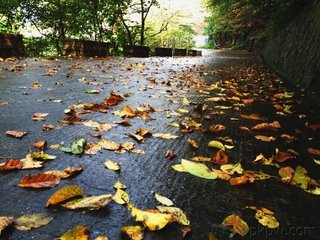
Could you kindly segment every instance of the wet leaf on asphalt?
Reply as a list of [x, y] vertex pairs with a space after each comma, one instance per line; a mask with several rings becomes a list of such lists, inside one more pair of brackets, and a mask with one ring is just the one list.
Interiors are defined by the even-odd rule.
[[162, 204], [166, 206], [173, 206], [173, 204], [172, 200], [171, 200], [168, 198], [157, 193], [155, 193], [155, 197], [157, 201], [158, 201]]
[[54, 219], [50, 216], [45, 214], [40, 213], [42, 214], [28, 214], [15, 219], [14, 221], [15, 223], [15, 227], [19, 230], [24, 231], [29, 230], [33, 228], [38, 228], [42, 226], [46, 225], [52, 221]]
[[183, 159], [182, 158], [181, 163], [182, 165], [184, 170], [193, 175], [199, 177], [207, 179], [216, 179], [217, 177], [217, 175], [211, 171], [209, 169], [207, 166], [201, 163], [198, 163]]
[[119, 188], [118, 188], [114, 196], [113, 197], [113, 201], [121, 205], [125, 204], [129, 204], [130, 202], [130, 198], [128, 194], [123, 190]]
[[249, 230], [249, 227], [247, 223], [240, 217], [237, 215], [234, 214], [230, 215], [226, 218], [223, 220], [222, 225], [223, 226], [225, 227], [230, 226], [232, 227], [232, 231], [242, 236], [243, 237], [248, 234]]
[[61, 180], [61, 178], [60, 177], [53, 174], [49, 174], [41, 173], [40, 174], [33, 176], [29, 175], [25, 177], [20, 181], [18, 185], [21, 187], [36, 188], [50, 188], [55, 186], [59, 184]]
[[68, 231], [58, 238], [58, 240], [89, 240], [90, 235], [89, 230], [87, 227], [81, 226], [77, 226], [72, 229], [68, 230]]
[[126, 226], [121, 228], [121, 231], [127, 234], [131, 240], [143, 240], [144, 236], [144, 227], [138, 226]]
[[105, 161], [105, 167], [111, 170], [117, 171], [121, 169], [121, 165], [118, 163], [112, 161], [108, 159]]
[[55, 205], [65, 201], [74, 197], [79, 196], [85, 194], [85, 192], [79, 187], [75, 185], [68, 185], [56, 191], [48, 200], [46, 206], [47, 207], [51, 205]]
[[86, 140], [82, 137], [78, 137], [72, 142], [70, 147], [60, 147], [60, 150], [67, 153], [71, 153], [77, 155], [79, 155], [83, 153], [84, 151]]
[[152, 134], [154, 137], [164, 139], [175, 139], [179, 137], [179, 136], [168, 133], [156, 133]]
[[106, 194], [104, 195], [94, 196], [86, 197], [81, 199], [77, 199], [66, 203], [62, 205], [64, 207], [70, 209], [76, 209], [87, 208], [90, 210], [97, 210], [106, 206], [112, 199], [112, 195], [110, 194]]
[[209, 147], [213, 148], [222, 149], [220, 150], [225, 150], [225, 146], [219, 141], [213, 140], [214, 141], [210, 141], [208, 144]]
[[178, 207], [164, 206], [157, 206], [157, 208], [160, 212], [165, 213], [172, 214], [173, 217], [175, 221], [183, 225], [187, 225], [186, 226], [190, 225], [190, 222], [188, 218], [184, 212], [179, 208]]
[[14, 219], [12, 216], [0, 216], [0, 235], [1, 237], [1, 232], [8, 226], [12, 224]]
[[7, 132], [6, 130], [6, 135], [9, 136], [17, 138], [21, 138], [20, 139], [27, 135], [29, 133], [25, 131], [18, 131], [12, 130], [8, 130]]
[[21, 160], [19, 159], [11, 159], [7, 161], [7, 162], [0, 164], [0, 172], [3, 171], [9, 171], [18, 170], [22, 168], [23, 166], [23, 164]]

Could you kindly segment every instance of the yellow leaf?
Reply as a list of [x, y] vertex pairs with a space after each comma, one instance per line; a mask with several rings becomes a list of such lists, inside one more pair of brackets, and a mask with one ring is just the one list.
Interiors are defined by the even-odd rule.
[[127, 227], [123, 227], [122, 226], [121, 231], [127, 234], [131, 240], [143, 240], [144, 236], [144, 227], [138, 226], [125, 226]]
[[113, 150], [111, 151], [118, 150], [121, 146], [121, 145], [111, 140], [103, 139], [102, 138], [99, 142], [99, 145], [103, 148], [107, 150]]
[[60, 237], [59, 236], [58, 240], [89, 240], [90, 234], [88, 228], [87, 228], [83, 226], [76, 226], [76, 227], [68, 231]]
[[111, 170], [117, 171], [120, 170], [121, 167], [119, 163], [112, 162], [112, 161], [107, 159], [105, 162], [105, 167], [106, 167]]
[[160, 212], [165, 213], [172, 214], [174, 220], [183, 225], [190, 225], [190, 221], [188, 219], [186, 215], [180, 208], [174, 207], [161, 206], [157, 206], [157, 208]]
[[175, 139], [179, 137], [179, 136], [166, 133], [156, 133], [152, 135], [155, 137], [165, 139]]
[[64, 207], [69, 209], [73, 209], [88, 208], [91, 210], [97, 210], [101, 208], [106, 206], [112, 199], [112, 195], [111, 194], [107, 194], [105, 195], [93, 196], [75, 200], [68, 202], [67, 203], [62, 205]]
[[25, 158], [23, 159], [21, 159], [22, 165], [22, 169], [29, 169], [42, 168], [43, 166], [43, 162], [39, 161], [35, 161], [32, 156], [32, 154], [27, 154]]
[[75, 185], [68, 185], [58, 190], [51, 196], [47, 202], [46, 206], [59, 204], [60, 203], [73, 197], [85, 194], [85, 192], [79, 187]]
[[104, 236], [99, 236], [94, 239], [96, 240], [109, 240], [108, 237]]
[[157, 193], [155, 193], [155, 197], [157, 200], [158, 201], [162, 204], [166, 206], [172, 206], [173, 204], [173, 202], [169, 199], [168, 198], [161, 195]]
[[210, 141], [208, 145], [209, 147], [214, 148], [225, 150], [225, 146], [219, 141], [213, 140], [214, 141]]
[[195, 141], [197, 140], [192, 139], [188, 139], [187, 141], [192, 147], [197, 148], [199, 147], [197, 142]]
[[209, 169], [207, 166], [201, 163], [196, 163], [188, 160], [182, 159], [181, 162], [182, 165], [185, 170], [189, 173], [198, 177], [204, 178], [207, 179], [216, 179], [217, 177], [217, 175], [211, 171]]
[[170, 167], [176, 171], [181, 172], [187, 172], [184, 168], [182, 164], [174, 164], [176, 165], [173, 165]]
[[128, 118], [134, 117], [136, 116], [135, 112], [128, 106], [126, 106], [121, 110], [116, 111], [115, 110], [114, 115], [122, 117], [130, 117]]
[[13, 219], [15, 219], [11, 216], [0, 216], [0, 237], [1, 235], [1, 231], [5, 229], [5, 228], [13, 223]]
[[25, 215], [15, 219], [15, 225], [18, 230], [23, 230], [21, 231], [28, 230], [29, 230], [33, 228], [38, 228], [42, 226], [46, 225], [52, 221], [53, 219], [52, 217], [45, 214], [28, 214], [30, 215]]
[[114, 188], [117, 189], [126, 189], [126, 186], [123, 184], [118, 180], [114, 185]]
[[159, 230], [165, 227], [168, 223], [172, 221], [172, 215], [170, 214], [166, 214], [158, 212], [150, 211], [145, 211], [138, 209], [133, 206], [131, 206], [132, 216], [133, 217], [139, 222], [143, 222], [144, 226], [145, 226], [150, 230], [152, 231]]
[[117, 189], [117, 191], [113, 197], [113, 201], [121, 205], [124, 204], [128, 204], [130, 201], [129, 195], [124, 191], [120, 189]]
[[190, 103], [190, 102], [185, 96], [182, 100], [182, 104], [185, 105], [189, 105]]
[[271, 214], [266, 214], [261, 210], [257, 210], [255, 216], [255, 217], [259, 222], [261, 224], [269, 228], [275, 228], [279, 227], [279, 223], [274, 216], [270, 215]]
[[183, 114], [184, 113], [188, 113], [189, 111], [185, 109], [180, 108], [177, 110], [178, 112]]
[[221, 165], [220, 167], [221, 171], [222, 171], [231, 175], [235, 173], [235, 172], [239, 174], [242, 174], [244, 170], [243, 169], [241, 165], [241, 163], [240, 163], [233, 165], [234, 164], [229, 164]]

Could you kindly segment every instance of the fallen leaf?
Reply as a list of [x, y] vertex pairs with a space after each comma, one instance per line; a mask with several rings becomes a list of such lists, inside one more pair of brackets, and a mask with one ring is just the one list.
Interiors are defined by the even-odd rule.
[[258, 135], [253, 136], [258, 140], [259, 140], [267, 142], [275, 141], [277, 139], [274, 137], [270, 136]]
[[76, 209], [87, 208], [90, 210], [97, 210], [101, 208], [106, 206], [112, 199], [112, 195], [111, 194], [107, 194], [105, 195], [93, 196], [87, 197], [80, 199], [74, 200], [62, 205], [64, 207], [70, 209]]
[[243, 174], [243, 170], [244, 171], [241, 165], [241, 163], [236, 163], [238, 164], [229, 164], [221, 165], [220, 167], [221, 171], [222, 171], [230, 175], [233, 175], [235, 172], [239, 174]]
[[128, 106], [126, 106], [121, 110], [116, 111], [115, 110], [114, 115], [122, 117], [122, 118], [127, 117], [131, 118], [136, 116], [135, 112]]
[[275, 217], [274, 218], [273, 214], [267, 214], [266, 211], [261, 210], [257, 210], [255, 216], [255, 217], [261, 225], [265, 226], [272, 229], [277, 228], [279, 227], [279, 223]]
[[155, 193], [155, 197], [157, 201], [158, 201], [162, 204], [166, 206], [173, 206], [173, 202], [169, 199], [168, 198], [161, 195], [157, 193]]
[[113, 197], [113, 201], [121, 205], [124, 204], [129, 204], [130, 202], [130, 198], [128, 194], [124, 191], [122, 189], [118, 188], [117, 191]]
[[116, 163], [108, 159], [105, 161], [105, 167], [111, 170], [117, 171], [121, 169], [121, 167], [119, 163]]
[[182, 159], [181, 162], [182, 165], [184, 170], [191, 174], [196, 176], [199, 177], [207, 179], [216, 179], [217, 177], [217, 175], [211, 171], [209, 169], [207, 166], [201, 163], [196, 163], [188, 160]]
[[213, 140], [214, 141], [210, 141], [208, 144], [209, 147], [213, 148], [222, 149], [220, 150], [225, 150], [225, 146], [219, 141]]
[[39, 161], [35, 161], [32, 157], [32, 154], [28, 153], [24, 159], [21, 159], [22, 165], [22, 169], [29, 169], [42, 168], [43, 166], [43, 162]]
[[55, 175], [51, 174], [40, 173], [39, 175], [33, 176], [29, 175], [25, 177], [20, 181], [18, 185], [21, 187], [38, 188], [48, 188], [53, 187], [59, 184], [61, 180], [61, 178]]
[[192, 229], [188, 226], [186, 226], [181, 229], [182, 233], [182, 238], [186, 237], [191, 230]]
[[281, 126], [279, 122], [277, 121], [275, 121], [271, 123], [264, 123], [258, 124], [251, 128], [253, 130], [273, 130], [281, 128]]
[[287, 160], [293, 159], [296, 158], [296, 154], [295, 156], [294, 152], [288, 150], [287, 152], [283, 152], [278, 149], [276, 149], [276, 154], [275, 159], [276, 161], [281, 163]]
[[265, 121], [268, 119], [258, 114], [252, 113], [254, 114], [240, 114], [240, 117], [246, 119], [256, 120], [261, 121]]
[[165, 157], [169, 159], [172, 159], [176, 157], [177, 156], [175, 152], [171, 150], [167, 150], [165, 154]]
[[224, 150], [220, 149], [219, 151], [214, 154], [213, 158], [214, 162], [221, 165], [229, 163], [228, 162], [228, 156]]
[[31, 156], [34, 160], [38, 160], [43, 161], [52, 160], [56, 159], [56, 156], [51, 155], [41, 152], [31, 152]]
[[230, 180], [231, 176], [229, 174], [217, 169], [212, 169], [212, 173], [213, 171], [217, 176], [217, 178], [224, 180], [228, 180], [226, 181]]
[[320, 150], [313, 148], [308, 148], [308, 152], [312, 154], [320, 156]]
[[66, 179], [74, 176], [78, 174], [83, 171], [83, 167], [81, 166], [77, 166], [79, 167], [68, 167], [63, 170], [54, 170], [43, 172], [46, 174], [50, 174], [55, 175], [61, 178], [62, 179]]
[[285, 183], [291, 183], [293, 177], [294, 171], [295, 170], [290, 167], [283, 167], [279, 169], [279, 174], [281, 178], [281, 181]]
[[114, 185], [114, 188], [117, 189], [126, 189], [126, 186], [118, 180]]
[[17, 159], [11, 159], [6, 162], [2, 164], [0, 164], [0, 171], [7, 171], [18, 170], [22, 168], [23, 166], [23, 162], [22, 164], [21, 160]]
[[11, 216], [0, 216], [0, 235], [1, 237], [1, 233], [5, 228], [13, 223], [13, 219], [15, 219]]
[[154, 137], [164, 139], [175, 139], [179, 137], [179, 136], [166, 133], [156, 133], [152, 134]]
[[46, 206], [47, 207], [51, 205], [55, 205], [67, 200], [71, 199], [71, 198], [85, 194], [85, 192], [79, 187], [75, 185], [68, 185], [56, 191], [48, 200]]
[[227, 128], [223, 125], [219, 124], [215, 124], [208, 127], [208, 128], [204, 130], [204, 132], [215, 133], [220, 132], [225, 130]]
[[157, 206], [157, 208], [161, 213], [165, 213], [172, 214], [173, 217], [175, 221], [181, 224], [186, 226], [190, 225], [190, 221], [188, 219], [186, 215], [180, 208], [167, 206]]
[[28, 214], [15, 219], [14, 221], [17, 229], [23, 231], [29, 230], [33, 228], [38, 228], [42, 226], [46, 225], [52, 221], [53, 219], [53, 218], [45, 214]]
[[191, 138], [187, 139], [187, 141], [191, 146], [195, 148], [199, 148], [199, 146], [195, 139], [189, 139]]
[[300, 166], [297, 166], [294, 172], [293, 178], [292, 179], [292, 183], [297, 186], [304, 190], [306, 190], [308, 188], [308, 184], [311, 179], [311, 178], [307, 176], [307, 170]]
[[86, 90], [85, 93], [90, 94], [100, 94], [101, 92], [101, 90], [97, 90], [94, 89], [90, 90]]
[[128, 127], [133, 125], [131, 123], [129, 120], [125, 119], [125, 120], [115, 122], [113, 123]]
[[113, 92], [111, 92], [109, 97], [104, 99], [103, 103], [109, 106], [113, 106], [117, 105], [125, 99], [122, 96], [118, 95]]
[[32, 146], [33, 146], [39, 150], [39, 151], [43, 151], [46, 145], [46, 141], [40, 140], [41, 141], [37, 141], [32, 144]]
[[118, 150], [121, 146], [120, 144], [115, 142], [111, 140], [106, 139], [102, 139], [99, 141], [99, 145], [104, 149], [114, 151], [114, 150]]
[[144, 236], [144, 227], [138, 226], [126, 226], [121, 228], [121, 231], [127, 234], [131, 240], [143, 240]]
[[248, 178], [244, 175], [243, 175], [239, 177], [234, 177], [229, 180], [231, 186], [239, 185], [243, 185], [247, 183], [248, 182]]
[[6, 131], [6, 135], [9, 136], [17, 138], [22, 138], [29, 133], [24, 131], [20, 131], [8, 130], [10, 131]]
[[90, 234], [88, 228], [83, 226], [77, 226], [72, 229], [68, 230], [68, 231], [58, 238], [58, 240], [89, 240]]
[[212, 160], [212, 158], [201, 156], [197, 156], [190, 159], [190, 160], [194, 161], [205, 162], [211, 162]]
[[145, 227], [152, 231], [159, 230], [165, 227], [168, 223], [172, 221], [172, 216], [171, 214], [167, 214], [154, 211], [144, 211], [134, 207], [135, 206], [128, 206], [131, 211], [132, 218], [133, 217], [134, 217], [136, 221], [141, 222], [143, 223]]
[[184, 168], [182, 164], [174, 164], [176, 165], [172, 165], [171, 168], [176, 171], [181, 172], [187, 172]]
[[84, 151], [86, 140], [82, 137], [78, 137], [71, 143], [71, 147], [60, 147], [60, 150], [67, 153], [71, 153], [77, 155], [79, 155], [83, 153]]
[[232, 226], [232, 228], [233, 232], [238, 234], [242, 236], [243, 238], [249, 231], [249, 227], [247, 223], [240, 217], [238, 215], [232, 214], [223, 220], [222, 224], [224, 227], [228, 226]]
[[96, 240], [109, 240], [107, 236], [99, 236], [94, 239]]

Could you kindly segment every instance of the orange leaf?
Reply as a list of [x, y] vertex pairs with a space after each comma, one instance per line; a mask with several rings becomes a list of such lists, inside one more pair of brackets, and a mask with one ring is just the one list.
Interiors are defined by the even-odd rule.
[[27, 132], [23, 131], [19, 131], [9, 130], [10, 131], [6, 131], [6, 135], [18, 138], [21, 138], [25, 136], [26, 134], [27, 136]]
[[252, 104], [254, 101], [254, 99], [241, 99], [242, 102], [247, 105]]
[[111, 96], [107, 98], [105, 98], [103, 103], [106, 105], [110, 106], [114, 106], [119, 104], [120, 102], [124, 100], [124, 98], [119, 95], [116, 94], [112, 92], [110, 94]]
[[39, 173], [41, 174], [39, 174], [35, 176], [31, 176], [29, 175], [22, 179], [18, 185], [21, 187], [40, 188], [46, 188], [53, 187], [59, 184], [61, 180], [61, 178], [55, 175], [51, 174]]
[[220, 150], [216, 153], [215, 153], [213, 158], [215, 163], [220, 164], [220, 165], [227, 164], [228, 162], [228, 157], [224, 150], [220, 149], [222, 150]]
[[258, 135], [253, 136], [258, 140], [259, 140], [267, 142], [275, 141], [277, 139], [274, 137], [270, 136]]
[[184, 238], [191, 230], [192, 229], [188, 226], [184, 226], [182, 229], [182, 238]]
[[259, 114], [254, 113], [252, 114], [240, 114], [240, 117], [246, 119], [257, 120], [264, 121], [268, 120], [264, 117], [259, 115]]
[[33, 146], [41, 151], [43, 151], [46, 144], [46, 141], [40, 141], [42, 140], [38, 141], [37, 141], [32, 144]]
[[258, 124], [253, 127], [252, 126], [252, 130], [272, 130], [281, 128], [280, 123], [277, 121], [275, 121], [271, 123], [264, 123]]
[[295, 172], [293, 168], [289, 167], [283, 167], [279, 169], [279, 175], [281, 176], [281, 180], [286, 183], [290, 183], [292, 180], [294, 172]]
[[0, 171], [4, 171], [17, 170], [22, 168], [23, 164], [19, 159], [11, 159], [7, 161], [7, 162], [0, 166]]
[[320, 150], [312, 148], [308, 148], [308, 152], [315, 155], [319, 155], [320, 157]]
[[234, 177], [229, 180], [231, 186], [232, 184], [232, 186], [239, 185], [243, 185], [247, 183], [248, 182], [248, 178], [244, 175], [243, 175], [239, 177]]

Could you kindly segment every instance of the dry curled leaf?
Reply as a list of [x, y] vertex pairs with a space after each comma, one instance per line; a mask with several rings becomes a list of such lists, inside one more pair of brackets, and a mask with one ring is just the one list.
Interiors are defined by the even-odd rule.
[[275, 121], [271, 123], [264, 123], [258, 124], [253, 127], [252, 126], [252, 130], [273, 130], [281, 128], [281, 126], [279, 122], [277, 121]]
[[240, 114], [240, 117], [246, 119], [256, 120], [261, 121], [265, 121], [268, 119], [258, 114], [254, 113], [251, 114]]
[[36, 148], [40, 151], [43, 151], [46, 145], [46, 141], [40, 140], [35, 142], [31, 145]]
[[117, 105], [125, 99], [122, 96], [118, 95], [113, 92], [111, 92], [109, 97], [104, 99], [103, 103], [108, 106], [113, 106]]
[[20, 131], [8, 130], [7, 132], [6, 130], [6, 135], [9, 136], [17, 138], [22, 138], [29, 133], [25, 131]]
[[187, 139], [187, 141], [191, 146], [195, 148], [199, 148], [199, 146], [196, 140], [194, 139], [189, 139], [191, 138]]
[[228, 162], [228, 156], [224, 150], [220, 149], [219, 151], [214, 154], [213, 159], [214, 162], [221, 165], [229, 163]]
[[277, 139], [275, 137], [271, 136], [257, 135], [253, 136], [258, 140], [264, 141], [265, 142], [269, 142], [274, 141]]
[[39, 175], [33, 176], [29, 175], [25, 177], [20, 181], [18, 185], [21, 187], [38, 188], [48, 188], [53, 187], [59, 184], [61, 180], [62, 179], [58, 176], [51, 174], [40, 173]]
[[173, 220], [181, 224], [186, 226], [190, 225], [190, 222], [187, 216], [186, 215], [180, 208], [168, 206], [157, 206], [157, 208], [161, 213], [165, 213], [172, 214]]

